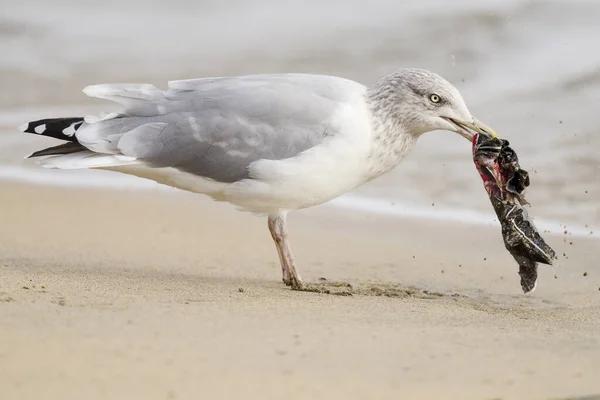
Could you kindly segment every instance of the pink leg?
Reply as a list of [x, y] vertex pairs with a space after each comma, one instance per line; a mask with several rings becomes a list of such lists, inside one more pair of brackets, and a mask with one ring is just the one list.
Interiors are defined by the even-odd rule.
[[282, 270], [282, 279], [285, 284], [292, 287], [292, 289], [303, 289], [303, 282], [296, 268], [295, 263], [287, 237], [286, 220], [286, 214], [278, 214], [268, 216], [268, 226], [276, 246], [281, 264]]
[[285, 258], [282, 252], [281, 246], [279, 246], [276, 238], [272, 232], [272, 236], [275, 242], [282, 270], [282, 279], [284, 283], [288, 286], [291, 286], [291, 279], [289, 270], [286, 263]]

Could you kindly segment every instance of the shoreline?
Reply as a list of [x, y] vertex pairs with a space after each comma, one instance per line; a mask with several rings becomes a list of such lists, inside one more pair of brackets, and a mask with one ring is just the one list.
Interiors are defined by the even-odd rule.
[[[86, 190], [90, 189], [160, 191], [182, 192], [177, 189], [158, 184], [152, 181], [106, 171], [84, 171], [70, 170], [50, 171], [39, 168], [0, 164], [0, 185], [4, 182], [15, 184], [36, 185]], [[334, 207], [350, 211], [378, 215], [407, 220], [430, 221], [445, 223], [455, 223], [499, 229], [499, 224], [491, 206], [488, 213], [466, 208], [430, 207], [394, 202], [384, 199], [352, 194], [347, 194], [333, 200], [321, 206]], [[555, 221], [534, 217], [535, 224], [543, 235], [562, 236], [559, 232], [563, 232], [566, 228], [566, 224]], [[593, 226], [586, 226], [569, 223], [568, 228], [569, 235], [578, 238], [600, 239], [600, 235], [593, 234]], [[90, 172], [94, 175], [90, 180]]]

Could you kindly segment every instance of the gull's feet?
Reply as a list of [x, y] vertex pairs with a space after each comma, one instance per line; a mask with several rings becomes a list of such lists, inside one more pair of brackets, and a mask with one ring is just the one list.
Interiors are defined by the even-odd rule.
[[325, 278], [320, 278], [317, 283], [311, 283], [299, 282], [300, 287], [292, 285], [292, 290], [343, 296], [369, 296], [399, 298], [411, 298], [429, 299], [452, 298], [461, 297], [461, 295], [454, 293], [445, 293], [409, 286], [405, 286], [400, 284], [371, 282], [354, 286], [346, 282], [329, 281]]
[[292, 285], [292, 289], [301, 291], [327, 294], [345, 296], [352, 296], [353, 292], [353, 288], [352, 285], [346, 282], [339, 282], [329, 281], [325, 278], [320, 278], [318, 283], [308, 283], [300, 282], [301, 286], [300, 288], [294, 288]]
[[287, 286], [289, 286], [294, 290], [300, 290], [304, 287], [304, 283], [301, 279], [297, 278], [294, 277], [288, 274], [288, 276], [283, 275], [282, 279], [283, 283]]
[[296, 290], [300, 291], [304, 290], [305, 286], [304, 282], [298, 277], [296, 277], [293, 275], [291, 275], [290, 279], [290, 283], [287, 285], [291, 286], [292, 290]]

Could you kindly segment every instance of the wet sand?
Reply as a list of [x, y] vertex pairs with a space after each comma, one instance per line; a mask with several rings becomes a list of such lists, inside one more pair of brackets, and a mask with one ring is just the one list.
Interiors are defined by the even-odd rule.
[[[303, 277], [309, 282], [348, 282], [351, 297], [291, 291], [280, 282], [280, 268], [264, 219], [234, 211], [230, 206], [182, 193], [81, 190], [0, 183], [0, 211], [0, 398], [95, 399], [243, 398], [247, 399], [456, 398], [548, 399], [600, 393], [600, 334], [600, 279], [595, 273], [597, 240], [577, 239], [560, 267], [541, 266], [537, 292], [527, 298], [520, 293], [517, 268], [504, 248], [497, 230], [447, 224], [434, 224], [345, 213], [325, 206], [294, 214], [290, 220], [291, 239]], [[563, 253], [563, 238], [549, 237], [550, 243]]]

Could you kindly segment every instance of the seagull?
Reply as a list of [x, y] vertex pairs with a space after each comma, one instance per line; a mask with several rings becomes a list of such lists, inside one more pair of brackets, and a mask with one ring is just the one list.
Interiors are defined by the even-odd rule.
[[41, 119], [20, 126], [23, 132], [56, 138], [66, 143], [34, 152], [27, 158], [38, 157], [42, 167], [60, 169], [99, 169], [132, 175], [190, 192], [207, 195], [216, 200], [230, 203], [240, 210], [265, 216], [281, 263], [283, 283], [298, 291], [305, 288], [291, 250], [286, 223], [289, 212], [325, 203], [394, 169], [411, 150], [421, 135], [434, 130], [454, 131], [471, 142], [475, 134], [498, 137], [493, 130], [472, 116], [458, 90], [449, 82], [437, 74], [424, 69], [404, 68], [387, 75], [370, 86], [336, 76], [291, 73], [217, 77], [170, 81], [167, 90], [161, 90], [150, 84], [104, 84], [88, 86], [83, 91], [86, 95], [119, 103], [123, 109], [101, 116]]

